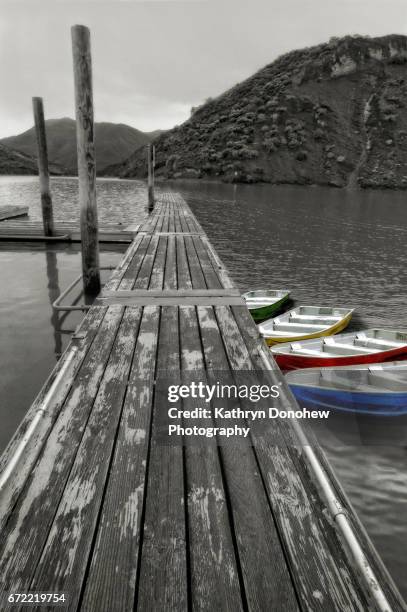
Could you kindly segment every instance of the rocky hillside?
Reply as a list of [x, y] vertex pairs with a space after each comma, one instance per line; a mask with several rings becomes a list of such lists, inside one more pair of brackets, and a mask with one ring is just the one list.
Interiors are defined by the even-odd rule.
[[[207, 178], [229, 181], [317, 184], [334, 186], [359, 185], [363, 187], [407, 187], [407, 36], [390, 35], [379, 38], [350, 36], [311, 48], [291, 52], [281, 57], [229, 91], [199, 107], [187, 122], [156, 138], [156, 175], [168, 178], [186, 177]], [[123, 163], [106, 169], [107, 174], [124, 177], [145, 177], [145, 150], [137, 151]]]
[[[24, 174], [29, 175], [34, 175], [38, 174], [38, 168], [36, 159], [23, 153], [11, 149], [0, 143], [0, 174], [5, 175], [20, 175]], [[64, 170], [58, 166], [51, 164], [50, 167], [50, 172], [55, 175], [60, 175], [64, 173]]]
[[[137, 148], [151, 141], [157, 135], [156, 131], [150, 134], [142, 132], [124, 124], [102, 123], [95, 123], [95, 142], [98, 171], [109, 165], [123, 161]], [[61, 119], [51, 119], [46, 121], [46, 126], [49, 160], [66, 168], [69, 174], [77, 174], [76, 149], [76, 129], [75, 120], [68, 118]], [[32, 128], [21, 134], [0, 140], [6, 146], [36, 158], [37, 150], [35, 131], [33, 126]]]

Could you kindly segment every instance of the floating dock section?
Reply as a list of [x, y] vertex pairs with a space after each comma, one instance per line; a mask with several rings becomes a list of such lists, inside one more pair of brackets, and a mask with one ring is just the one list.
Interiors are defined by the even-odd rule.
[[[12, 219], [2, 220], [0, 210], [0, 241], [13, 242], [69, 242], [77, 243], [81, 242], [81, 236], [78, 224], [66, 222], [55, 222], [55, 234], [51, 236], [44, 236], [43, 222], [37, 221], [32, 221], [28, 219]], [[129, 226], [118, 224], [105, 224], [100, 224], [99, 231], [99, 243], [131, 243], [140, 224], [134, 224]]]
[[252, 445], [217, 445], [216, 440], [172, 445], [160, 441], [160, 414], [168, 408], [154, 388], [157, 371], [205, 371], [209, 381], [217, 371], [269, 370], [270, 379], [281, 386], [287, 402], [296, 407], [235, 286], [209, 240], [184, 200], [177, 193], [162, 193], [152, 215], [138, 229], [125, 256], [85, 318], [0, 460], [0, 610], [16, 610], [15, 604], [8, 603], [7, 594], [26, 591], [66, 593], [66, 609], [104, 612], [209, 610], [308, 611], [403, 610], [405, 606], [319, 449], [312, 450], [297, 439], [296, 429], [276, 423], [272, 437], [256, 432]]
[[0, 206], [0, 222], [5, 220], [28, 215], [28, 207], [22, 206], [14, 206], [8, 205], [10, 206]]

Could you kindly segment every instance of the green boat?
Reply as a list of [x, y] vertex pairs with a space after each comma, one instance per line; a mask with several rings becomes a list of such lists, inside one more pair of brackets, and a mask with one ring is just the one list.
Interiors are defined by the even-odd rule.
[[257, 322], [262, 321], [272, 316], [280, 310], [284, 304], [288, 301], [290, 294], [289, 290], [277, 290], [268, 289], [264, 290], [260, 290], [250, 291], [242, 295], [253, 318]]

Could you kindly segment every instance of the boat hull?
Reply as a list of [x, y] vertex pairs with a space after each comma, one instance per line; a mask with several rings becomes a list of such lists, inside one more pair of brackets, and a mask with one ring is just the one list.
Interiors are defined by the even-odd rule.
[[273, 357], [280, 368], [285, 371], [308, 368], [329, 367], [347, 366], [380, 363], [388, 361], [399, 360], [407, 360], [407, 348], [403, 347], [386, 351], [382, 351], [366, 355], [366, 354], [347, 356], [341, 356], [333, 355], [329, 357], [313, 357], [302, 355], [283, 354], [273, 353]]
[[316, 410], [329, 410], [381, 416], [397, 416], [407, 414], [407, 393], [392, 393], [360, 392], [321, 388], [290, 384], [290, 388], [301, 407]]
[[261, 322], [277, 314], [289, 299], [289, 295], [286, 295], [276, 302], [262, 307], [256, 308], [249, 308], [249, 311], [253, 318], [257, 322]]
[[277, 344], [293, 342], [297, 341], [310, 339], [322, 337], [333, 335], [340, 332], [348, 326], [350, 322], [352, 317], [352, 313], [351, 313], [332, 326], [327, 328], [319, 331], [307, 334], [303, 334], [292, 336], [270, 337], [266, 336], [265, 339], [266, 343], [270, 346]]

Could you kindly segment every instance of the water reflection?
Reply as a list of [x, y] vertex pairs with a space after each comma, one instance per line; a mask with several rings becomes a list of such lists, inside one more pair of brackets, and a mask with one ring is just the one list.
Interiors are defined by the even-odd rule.
[[58, 360], [62, 353], [62, 347], [61, 324], [59, 316], [59, 312], [52, 307], [53, 303], [57, 300], [60, 295], [59, 278], [57, 259], [57, 253], [52, 247], [48, 247], [45, 252], [46, 260], [46, 270], [48, 282], [48, 295], [51, 308], [51, 316], [50, 321], [54, 332], [55, 354]]

